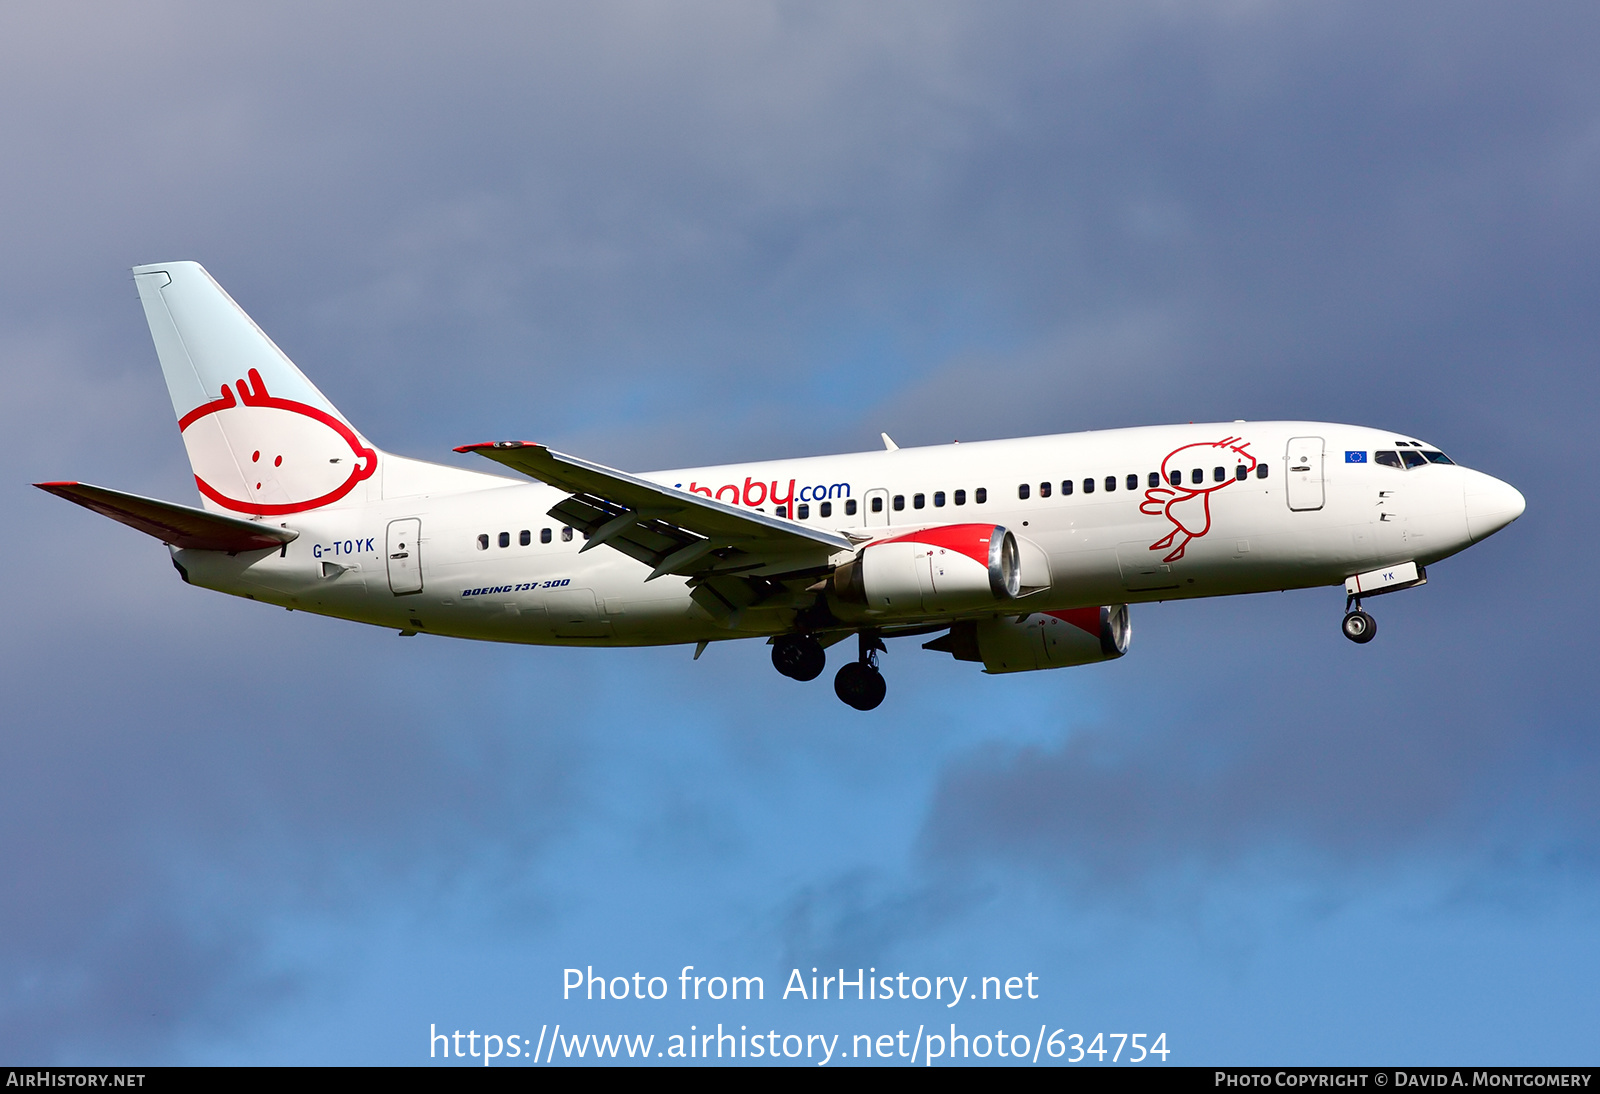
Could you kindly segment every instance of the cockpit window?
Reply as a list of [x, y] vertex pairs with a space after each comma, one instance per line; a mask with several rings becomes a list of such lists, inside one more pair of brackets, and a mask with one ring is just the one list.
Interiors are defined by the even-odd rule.
[[1450, 465], [1454, 462], [1445, 454], [1436, 450], [1420, 450], [1408, 448], [1399, 451], [1378, 451], [1374, 453], [1374, 462], [1384, 466], [1400, 469], [1411, 469], [1423, 466], [1429, 463]]

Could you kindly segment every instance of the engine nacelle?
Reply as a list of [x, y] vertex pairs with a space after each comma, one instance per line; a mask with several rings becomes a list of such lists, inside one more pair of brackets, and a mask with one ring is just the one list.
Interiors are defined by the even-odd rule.
[[1031, 614], [1019, 620], [1012, 616], [956, 623], [947, 635], [925, 644], [924, 648], [951, 653], [957, 660], [982, 661], [987, 673], [1004, 673], [1073, 666], [1115, 659], [1126, 653], [1132, 637], [1127, 604]]
[[1004, 527], [990, 524], [963, 524], [932, 527], [867, 544], [851, 562], [837, 568], [831, 585], [840, 598], [885, 614], [910, 615], [974, 610], [1012, 600], [1021, 594], [1021, 568], [1016, 537]]

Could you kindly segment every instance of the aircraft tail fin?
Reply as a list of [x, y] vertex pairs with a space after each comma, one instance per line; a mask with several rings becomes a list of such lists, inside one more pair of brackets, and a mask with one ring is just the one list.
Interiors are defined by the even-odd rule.
[[198, 486], [207, 509], [262, 516], [290, 514], [333, 504], [349, 497], [352, 502], [369, 500], [367, 491], [356, 488], [374, 477], [380, 455], [197, 262], [172, 262], [135, 267], [133, 273]]

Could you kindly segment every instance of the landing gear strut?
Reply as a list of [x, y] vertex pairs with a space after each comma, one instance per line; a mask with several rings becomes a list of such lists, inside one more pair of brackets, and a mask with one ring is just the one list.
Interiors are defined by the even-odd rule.
[[1353, 597], [1347, 597], [1347, 612], [1342, 621], [1342, 631], [1347, 638], [1358, 644], [1364, 644], [1373, 640], [1377, 632], [1377, 623], [1373, 617], [1360, 608], [1360, 599]]
[[773, 643], [771, 656], [774, 666], [781, 675], [800, 681], [809, 681], [820, 675], [825, 666], [826, 658], [824, 650], [820, 643], [810, 635], [782, 635]]
[[857, 661], [848, 663], [841, 668], [835, 678], [835, 692], [842, 701], [855, 709], [863, 711], [872, 710], [882, 703], [886, 693], [886, 684], [877, 666], [877, 652], [886, 651], [880, 637], [865, 631], [859, 634], [859, 656]]

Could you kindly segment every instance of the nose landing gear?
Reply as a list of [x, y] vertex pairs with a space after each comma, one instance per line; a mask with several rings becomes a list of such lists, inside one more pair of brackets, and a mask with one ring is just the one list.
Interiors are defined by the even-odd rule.
[[1359, 644], [1364, 644], [1373, 640], [1377, 632], [1377, 625], [1375, 619], [1363, 610], [1358, 609], [1347, 612], [1342, 621], [1342, 630], [1346, 638]]
[[1370, 642], [1376, 636], [1377, 625], [1374, 619], [1362, 609], [1362, 598], [1414, 588], [1428, 583], [1426, 569], [1414, 560], [1347, 577], [1345, 582], [1346, 598], [1346, 613], [1342, 622], [1342, 631], [1347, 638], [1359, 644]]
[[859, 657], [857, 661], [845, 664], [835, 677], [835, 692], [843, 702], [855, 709], [863, 711], [872, 710], [881, 704], [886, 694], [886, 684], [877, 666], [877, 652], [886, 650], [880, 638], [862, 631], [859, 635]]
[[1377, 624], [1374, 618], [1362, 609], [1360, 598], [1355, 596], [1347, 596], [1347, 610], [1342, 622], [1341, 628], [1345, 637], [1358, 644], [1364, 644], [1373, 640], [1377, 632]]

